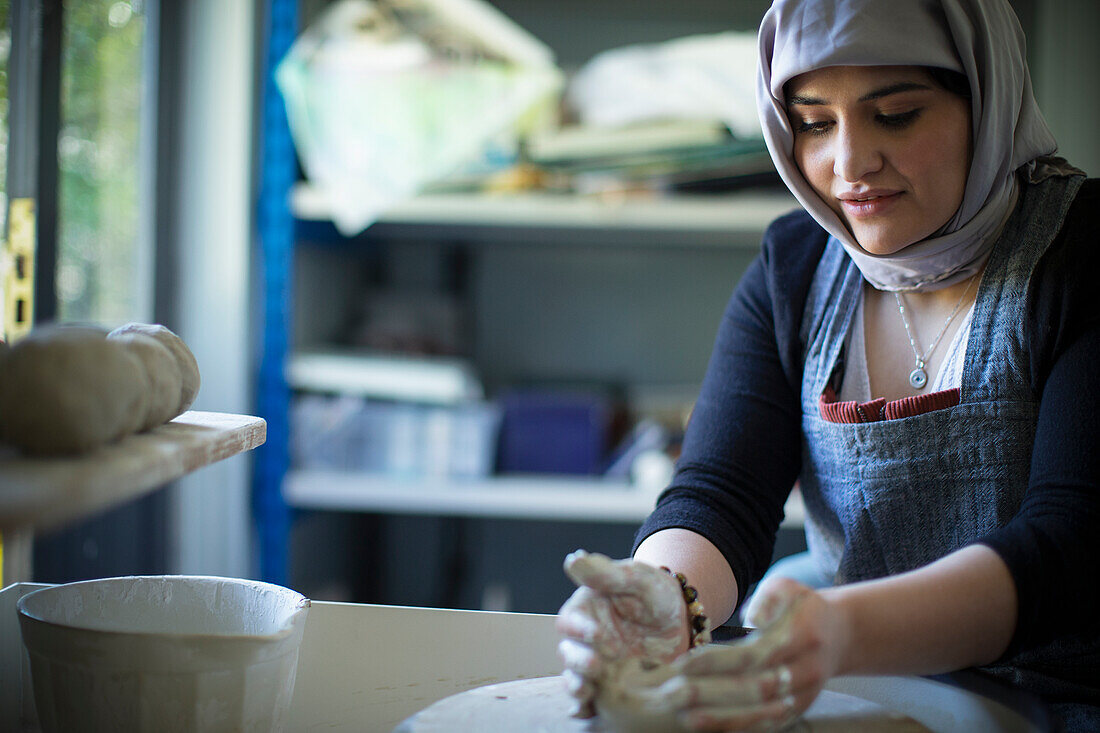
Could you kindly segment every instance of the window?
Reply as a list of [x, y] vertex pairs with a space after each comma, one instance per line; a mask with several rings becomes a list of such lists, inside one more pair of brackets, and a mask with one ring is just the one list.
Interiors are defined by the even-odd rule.
[[58, 142], [58, 243], [56, 281], [59, 321], [95, 321], [109, 326], [140, 318], [149, 306], [142, 302], [148, 275], [140, 270], [147, 258], [139, 251], [142, 89], [145, 18], [143, 0], [64, 0], [62, 21], [60, 126]]
[[[154, 103], [149, 95], [163, 71], [157, 29], [159, 0], [0, 0], [0, 155], [4, 156], [3, 210], [8, 208], [7, 198], [25, 200], [20, 209], [33, 215], [34, 320], [93, 321], [109, 327], [131, 320], [148, 320], [152, 313], [153, 275], [150, 224], [157, 157], [152, 150]], [[167, 568], [166, 496], [160, 494], [33, 539], [34, 577], [52, 582], [138, 573], [163, 573]], [[0, 295], [4, 295], [6, 279], [0, 277]]]

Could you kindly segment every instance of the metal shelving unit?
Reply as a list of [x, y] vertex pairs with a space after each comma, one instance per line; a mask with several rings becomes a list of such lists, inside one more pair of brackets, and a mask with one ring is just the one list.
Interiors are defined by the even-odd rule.
[[[625, 482], [594, 477], [506, 476], [475, 480], [438, 478], [406, 479], [361, 473], [307, 470], [294, 470], [285, 475], [283, 494], [288, 503], [297, 508], [326, 510], [505, 518], [640, 524], [653, 509], [657, 493]], [[804, 519], [804, 507], [799, 492], [794, 491], [786, 503], [783, 527], [802, 528]]]
[[[584, 240], [598, 246], [651, 246], [704, 247], [751, 249], [759, 247], [761, 234], [772, 220], [799, 207], [797, 201], [786, 191], [748, 189], [738, 193], [705, 195], [597, 197], [534, 192], [489, 195], [466, 193], [424, 195], [405, 202], [390, 211], [367, 231], [372, 237], [429, 236], [436, 233], [475, 244], [479, 242], [515, 241], [515, 231], [523, 230], [523, 242], [550, 246], [572, 234], [593, 233]], [[328, 208], [322, 193], [305, 183], [293, 186], [289, 205], [298, 222], [327, 222]]]
[[[262, 109], [261, 168], [258, 233], [262, 274], [262, 338], [257, 401], [259, 414], [268, 421], [268, 442], [256, 455], [254, 478], [254, 509], [259, 531], [261, 576], [269, 582], [286, 583], [291, 506], [299, 508], [327, 508], [353, 511], [564, 519], [582, 521], [638, 522], [650, 511], [654, 496], [624, 486], [609, 487], [600, 479], [572, 483], [540, 478], [519, 480], [491, 478], [473, 485], [397, 482], [371, 476], [289, 471], [289, 390], [287, 379], [291, 268], [295, 238], [340, 239], [329, 221], [325, 197], [307, 184], [295, 183], [295, 157], [281, 98], [273, 83], [273, 69], [291, 45], [297, 28], [298, 0], [268, 0], [267, 46]], [[750, 251], [758, 247], [763, 230], [775, 217], [797, 208], [797, 202], [786, 192], [749, 190], [732, 194], [608, 199], [535, 193], [507, 195], [444, 194], [421, 196], [394, 208], [356, 240], [410, 237], [459, 241], [465, 244], [515, 242], [517, 230], [527, 245], [552, 245], [574, 235], [599, 246], [629, 245], [722, 248]], [[789, 507], [788, 522], [799, 522], [800, 512]]]
[[280, 493], [281, 484], [289, 463], [289, 409], [290, 391], [284, 376], [288, 352], [291, 271], [294, 240], [294, 220], [287, 203], [296, 175], [295, 154], [284, 107], [274, 79], [275, 66], [291, 47], [298, 30], [298, 0], [267, 0], [265, 21], [266, 49], [262, 81], [260, 159], [260, 190], [257, 215], [257, 241], [261, 272], [261, 301], [260, 356], [256, 385], [258, 413], [268, 422], [268, 441], [256, 454], [253, 475], [253, 509], [258, 531], [260, 575], [263, 580], [284, 585], [287, 580], [287, 548], [291, 519], [290, 512]]

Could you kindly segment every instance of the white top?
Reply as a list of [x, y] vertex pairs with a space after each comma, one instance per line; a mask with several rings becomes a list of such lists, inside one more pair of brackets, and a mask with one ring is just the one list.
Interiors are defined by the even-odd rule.
[[[847, 346], [848, 362], [838, 401], [868, 402], [872, 400], [867, 364], [864, 322], [864, 299], [862, 295], [857, 306], [852, 327], [849, 332]], [[923, 394], [931, 393], [960, 387], [967, 345], [974, 308], [972, 303], [964, 314], [958, 329], [947, 347], [948, 351], [938, 373], [932, 376], [927, 392], [921, 390]]]

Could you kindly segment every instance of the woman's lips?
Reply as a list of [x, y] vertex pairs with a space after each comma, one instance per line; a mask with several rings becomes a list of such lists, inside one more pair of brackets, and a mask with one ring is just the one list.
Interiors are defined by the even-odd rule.
[[897, 202], [903, 192], [898, 191], [889, 193], [872, 193], [853, 195], [846, 195], [840, 199], [841, 205], [846, 215], [856, 218], [862, 218], [880, 215], [884, 213]]

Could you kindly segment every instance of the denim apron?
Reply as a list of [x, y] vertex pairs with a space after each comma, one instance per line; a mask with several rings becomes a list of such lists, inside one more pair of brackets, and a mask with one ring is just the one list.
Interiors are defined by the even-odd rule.
[[[957, 406], [904, 418], [856, 424], [827, 423], [820, 415], [819, 399], [828, 384], [840, 391], [846, 338], [862, 291], [862, 275], [835, 240], [830, 238], [811, 286], [800, 332], [806, 351], [801, 391], [803, 444], [800, 483], [805, 502], [807, 544], [822, 576], [840, 584], [892, 575], [928, 564], [1003, 526], [1016, 514], [1027, 489], [1039, 404], [1031, 388], [1026, 293], [1035, 267], [1057, 232], [1084, 177], [1056, 177], [1037, 184], [1021, 184], [1020, 200], [993, 249], [977, 293]], [[1017, 683], [1041, 693], [1061, 689], [1060, 680], [1033, 678], [1013, 667], [1001, 671]], [[1060, 666], [1062, 651], [1043, 647], [1038, 664]], [[1100, 662], [1100, 647], [1092, 640], [1090, 658]]]

